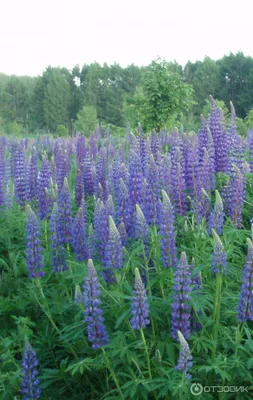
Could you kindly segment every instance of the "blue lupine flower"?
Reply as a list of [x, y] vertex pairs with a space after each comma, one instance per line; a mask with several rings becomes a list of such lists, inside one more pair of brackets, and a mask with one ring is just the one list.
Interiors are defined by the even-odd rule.
[[38, 220], [36, 216], [29, 205], [28, 205], [26, 209], [27, 213], [27, 230], [26, 251], [27, 255], [26, 257], [29, 275], [30, 278], [43, 277], [45, 273], [42, 270], [43, 266], [42, 251], [41, 241], [40, 237], [41, 237], [39, 224]]
[[242, 278], [242, 283], [241, 287], [239, 304], [238, 311], [238, 318], [239, 322], [245, 322], [249, 320], [252, 321], [253, 319], [253, 243], [248, 237], [247, 241], [248, 245], [248, 251], [243, 271]]
[[132, 301], [131, 309], [132, 317], [130, 321], [132, 328], [135, 330], [143, 329], [144, 328], [150, 323], [149, 318], [149, 307], [147, 294], [140, 276], [139, 271], [136, 267], [135, 272], [135, 276], [134, 295]]
[[35, 350], [34, 350], [29, 342], [26, 342], [25, 344], [23, 356], [21, 366], [22, 364], [22, 374], [23, 378], [21, 386], [21, 391], [24, 400], [35, 400], [39, 399], [41, 394], [41, 390], [39, 387], [40, 382], [37, 377], [38, 375], [38, 364], [39, 364], [37, 359]]
[[187, 372], [192, 366], [192, 357], [189, 346], [183, 335], [179, 330], [178, 332], [178, 337], [180, 344], [180, 353], [176, 369], [182, 371], [185, 375], [187, 379], [191, 379], [191, 375]]
[[85, 279], [83, 287], [83, 300], [85, 309], [84, 313], [85, 321], [87, 325], [87, 329], [88, 339], [92, 344], [92, 348], [99, 348], [108, 343], [108, 337], [102, 314], [100, 295], [100, 285], [98, 279], [97, 273], [93, 264], [93, 262], [90, 258], [88, 261], [88, 275]]

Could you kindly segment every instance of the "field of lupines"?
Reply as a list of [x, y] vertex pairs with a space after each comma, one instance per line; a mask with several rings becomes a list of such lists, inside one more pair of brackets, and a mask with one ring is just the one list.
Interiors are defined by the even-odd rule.
[[253, 395], [253, 343], [252, 339], [253, 317], [253, 247], [251, 225], [253, 213], [253, 132], [243, 139], [237, 133], [233, 105], [228, 126], [223, 125], [222, 112], [211, 98], [211, 110], [208, 122], [202, 117], [199, 131], [195, 133], [162, 132], [145, 135], [140, 126], [136, 135], [128, 131], [124, 140], [111, 137], [100, 128], [88, 138], [80, 135], [70, 138], [40, 137], [36, 139], [20, 139], [0, 137], [0, 324], [1, 328], [0, 357], [0, 398], [4, 400], [67, 399], [108, 399], [251, 399]]

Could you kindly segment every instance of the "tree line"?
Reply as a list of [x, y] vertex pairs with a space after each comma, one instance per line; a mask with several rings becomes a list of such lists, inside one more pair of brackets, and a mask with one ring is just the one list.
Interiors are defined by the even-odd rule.
[[54, 132], [61, 126], [65, 127], [70, 133], [77, 129], [84, 129], [88, 125], [90, 130], [95, 123], [110, 124], [117, 127], [123, 127], [128, 123], [135, 126], [140, 121], [146, 129], [160, 129], [171, 121], [182, 118], [182, 112], [187, 116], [188, 120], [198, 118], [205, 106], [209, 94], [225, 103], [224, 106], [229, 107], [229, 101], [233, 102], [238, 117], [245, 119], [253, 107], [253, 58], [240, 53], [230, 54], [216, 61], [206, 57], [203, 61], [189, 62], [183, 67], [176, 63], [169, 63], [162, 60], [153, 61], [149, 66], [141, 67], [132, 64], [125, 68], [117, 64], [112, 65], [93, 63], [82, 67], [76, 66], [71, 70], [63, 68], [48, 66], [41, 76], [36, 77], [10, 76], [0, 73], [0, 129], [10, 131], [22, 128], [32, 132], [39, 130]]

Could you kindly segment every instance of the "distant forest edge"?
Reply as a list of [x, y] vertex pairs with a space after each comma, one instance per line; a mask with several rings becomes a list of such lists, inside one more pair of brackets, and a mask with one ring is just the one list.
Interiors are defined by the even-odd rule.
[[208, 114], [208, 95], [212, 95], [223, 109], [225, 117], [231, 100], [236, 110], [239, 132], [245, 134], [248, 128], [253, 126], [253, 58], [240, 53], [230, 54], [216, 61], [207, 57], [202, 61], [188, 62], [183, 69], [181, 65], [160, 60], [153, 61], [149, 66], [141, 67], [132, 64], [125, 68], [117, 64], [112, 65], [93, 63], [82, 67], [76, 66], [72, 69], [48, 67], [42, 75], [37, 77], [0, 75], [0, 133], [15, 134], [39, 131], [62, 134], [72, 133], [77, 130], [87, 134], [99, 124], [117, 129], [125, 127], [128, 123], [133, 129], [139, 121], [145, 130], [169, 128], [175, 126], [188, 130], [193, 130], [197, 129], [200, 114]]

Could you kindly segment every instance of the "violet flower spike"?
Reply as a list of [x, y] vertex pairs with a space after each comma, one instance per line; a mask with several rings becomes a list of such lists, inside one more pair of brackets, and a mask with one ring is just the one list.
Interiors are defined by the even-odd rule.
[[149, 308], [148, 299], [138, 268], [136, 268], [135, 271], [135, 276], [134, 295], [132, 301], [131, 309], [132, 317], [130, 321], [131, 325], [134, 330], [139, 330], [144, 328], [150, 323], [149, 316]]

